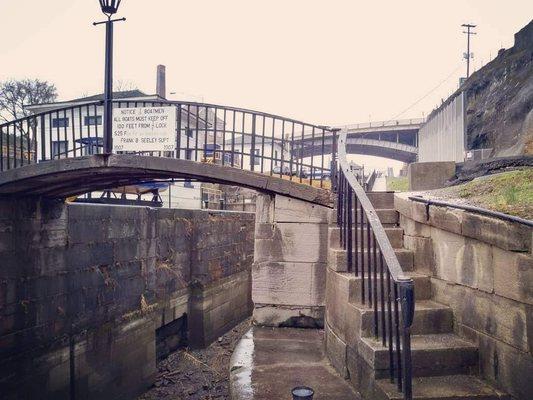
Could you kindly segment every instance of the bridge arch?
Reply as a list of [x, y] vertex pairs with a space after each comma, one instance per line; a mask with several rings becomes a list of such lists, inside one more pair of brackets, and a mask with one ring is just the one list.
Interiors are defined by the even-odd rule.
[[175, 179], [195, 179], [200, 181], [245, 187], [269, 194], [278, 194], [312, 203], [332, 207], [331, 191], [277, 177], [227, 166], [173, 158], [132, 155], [93, 155], [81, 157], [48, 161], [44, 163], [32, 164], [2, 172], [0, 176], [0, 196], [38, 196], [54, 198], [64, 198], [89, 192], [147, 182]]

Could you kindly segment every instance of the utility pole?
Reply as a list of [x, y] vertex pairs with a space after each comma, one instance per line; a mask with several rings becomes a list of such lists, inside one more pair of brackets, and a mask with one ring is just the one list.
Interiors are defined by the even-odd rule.
[[470, 24], [462, 24], [461, 26], [467, 29], [465, 33], [465, 31], [462, 32], [467, 35], [467, 51], [468, 52], [464, 53], [464, 58], [466, 59], [467, 63], [467, 73], [466, 78], [468, 79], [470, 72], [470, 58], [473, 58], [473, 53], [470, 52], [470, 36], [477, 34], [474, 32], [472, 32], [472, 29], [476, 27], [476, 25]]

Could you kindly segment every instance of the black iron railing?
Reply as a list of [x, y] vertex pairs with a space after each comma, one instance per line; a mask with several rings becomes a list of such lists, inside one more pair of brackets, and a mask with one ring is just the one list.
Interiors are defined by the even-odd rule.
[[[214, 163], [254, 171], [325, 188], [330, 188], [330, 159], [332, 135], [329, 128], [252, 110], [208, 104], [179, 101], [148, 101], [122, 100], [113, 102], [114, 108], [153, 107], [176, 107], [176, 148], [171, 151], [132, 152], [138, 154], [185, 159], [207, 163]], [[97, 101], [46, 111], [0, 125], [0, 172], [38, 162], [103, 153], [104, 147], [103, 102]]]
[[365, 191], [372, 191], [373, 188], [377, 177], [377, 171], [375, 170], [373, 170], [366, 180], [364, 186]]
[[388, 348], [389, 358], [389, 371], [391, 381], [396, 381], [399, 390], [403, 392], [405, 399], [412, 400], [412, 372], [410, 331], [414, 314], [414, 281], [404, 274], [384, 229], [373, 206], [361, 184], [351, 170], [346, 158], [346, 132], [342, 132], [338, 139], [338, 167], [335, 186], [338, 200], [337, 209], [337, 218], [342, 246], [347, 252], [348, 271], [354, 273], [361, 281], [361, 302], [373, 310], [373, 331], [375, 338]]

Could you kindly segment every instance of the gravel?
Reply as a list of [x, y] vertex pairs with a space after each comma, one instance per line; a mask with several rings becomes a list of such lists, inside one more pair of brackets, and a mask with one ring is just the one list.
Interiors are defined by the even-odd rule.
[[147, 392], [140, 396], [137, 400], [168, 399], [206, 400], [213, 399], [229, 399], [229, 368], [230, 358], [237, 343], [251, 326], [251, 320], [247, 319], [221, 337], [205, 349], [193, 350], [187, 348], [181, 349], [171, 354], [165, 359], [159, 362], [157, 366], [158, 371], [155, 383]]

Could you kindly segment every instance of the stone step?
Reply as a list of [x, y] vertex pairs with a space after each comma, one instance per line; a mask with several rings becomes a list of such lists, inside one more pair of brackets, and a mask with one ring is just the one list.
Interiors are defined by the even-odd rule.
[[[347, 272], [347, 251], [340, 248], [331, 248], [329, 251], [329, 257], [328, 261], [331, 268], [338, 272]], [[411, 271], [413, 268], [413, 259], [414, 261], [413, 251], [401, 248], [396, 248], [394, 251], [403, 270], [406, 271]], [[363, 252], [364, 256], [365, 267], [366, 269], [367, 252]], [[355, 254], [358, 256], [359, 264], [361, 257], [361, 251]]]
[[[376, 209], [376, 212], [380, 221], [383, 225], [397, 225], [399, 222], [399, 213], [393, 208], [389, 209]], [[361, 221], [361, 214], [358, 207], [357, 219], [357, 223]], [[364, 221], [362, 222], [366, 222], [366, 218], [362, 220]]]
[[[393, 248], [403, 248], [403, 229], [399, 227], [383, 227], [386, 233]], [[329, 241], [330, 247], [340, 247], [340, 228], [336, 226], [329, 226]], [[363, 233], [363, 246], [366, 246], [368, 242], [366, 228]], [[357, 237], [358, 245], [362, 244], [361, 243], [361, 234], [360, 229], [357, 229]]]
[[[415, 314], [411, 332], [414, 335], [429, 334], [452, 333], [453, 329], [453, 310], [449, 307], [430, 300], [422, 300], [415, 303]], [[367, 305], [364, 306], [353, 305], [360, 314], [361, 322], [361, 337], [365, 337], [370, 338], [374, 336], [374, 310]], [[381, 338], [382, 328], [382, 323], [381, 298], [378, 298], [378, 333]], [[389, 315], [387, 308], [386, 297], [385, 300], [385, 324], [388, 324], [387, 316]]]
[[[431, 282], [429, 276], [423, 274], [419, 274], [415, 272], [409, 272], [405, 274], [409, 276], [413, 279], [415, 288], [415, 300], [429, 300], [431, 297]], [[362, 280], [361, 275], [357, 277], [353, 276], [350, 280], [350, 285], [349, 302], [356, 305], [362, 304], [361, 300]], [[365, 301], [368, 302], [368, 292], [369, 288], [368, 271], [365, 269], [365, 294], [366, 298]], [[378, 273], [377, 292], [378, 299], [380, 299], [381, 293], [381, 288], [379, 282], [379, 275]], [[372, 274], [372, 291], [373, 289], [373, 284], [374, 280]]]
[[[389, 209], [376, 209], [376, 212], [383, 226], [397, 226], [399, 223], [399, 213], [393, 208]], [[361, 222], [361, 214], [358, 207], [357, 222]], [[366, 223], [366, 218], [362, 221]], [[336, 214], [336, 209], [335, 212]]]
[[[413, 377], [440, 376], [454, 374], [471, 374], [478, 366], [478, 350], [477, 346], [452, 333], [441, 334], [411, 335], [411, 349], [413, 372]], [[373, 370], [377, 379], [388, 377], [389, 372], [389, 355], [388, 348], [383, 346], [381, 341], [373, 338], [361, 338], [360, 354]]]
[[[471, 375], [445, 375], [447, 376], [425, 377], [413, 378], [413, 399], [420, 400], [504, 400], [510, 400], [510, 397], [496, 390], [479, 378]], [[389, 379], [381, 379], [376, 382], [376, 400], [403, 400], [403, 393], [399, 392], [395, 383], [391, 383]]]
[[367, 195], [375, 209], [394, 209], [394, 192], [368, 192]]

